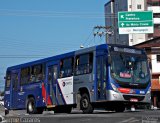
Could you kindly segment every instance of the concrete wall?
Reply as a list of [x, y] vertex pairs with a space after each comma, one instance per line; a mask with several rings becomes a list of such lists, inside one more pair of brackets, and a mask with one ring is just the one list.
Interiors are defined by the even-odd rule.
[[152, 73], [160, 73], [160, 63], [157, 62], [157, 55], [153, 55], [151, 56], [152, 62]]

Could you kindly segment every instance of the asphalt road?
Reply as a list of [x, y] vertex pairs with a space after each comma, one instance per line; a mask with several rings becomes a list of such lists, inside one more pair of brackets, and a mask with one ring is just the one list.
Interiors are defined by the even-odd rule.
[[60, 113], [54, 114], [53, 112], [49, 112], [45, 111], [43, 114], [39, 115], [35, 114], [36, 115], [29, 115], [24, 112], [26, 111], [11, 111], [9, 115], [4, 117], [7, 122], [8, 123], [10, 122], [15, 123], [13, 122], [20, 123], [60, 123], [100, 123], [160, 123], [160, 110], [136, 110], [135, 112], [127, 111], [120, 113], [110, 112], [102, 110], [95, 110], [93, 114], [82, 114], [82, 112], [81, 111], [73, 110], [71, 114]]

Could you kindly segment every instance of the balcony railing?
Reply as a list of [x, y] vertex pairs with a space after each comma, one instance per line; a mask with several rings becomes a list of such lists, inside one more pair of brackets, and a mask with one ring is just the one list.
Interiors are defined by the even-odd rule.
[[160, 13], [160, 6], [149, 6], [148, 9], [149, 11], [153, 11], [153, 13]]
[[154, 24], [160, 24], [160, 18], [154, 18]]
[[153, 37], [160, 37], [160, 29], [155, 28], [154, 31]]

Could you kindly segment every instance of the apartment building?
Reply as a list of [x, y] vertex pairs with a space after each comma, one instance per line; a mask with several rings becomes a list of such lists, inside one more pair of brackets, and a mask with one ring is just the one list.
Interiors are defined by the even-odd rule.
[[154, 19], [154, 33], [153, 34], [149, 34], [148, 37], [148, 39], [151, 39], [156, 37], [160, 37], [160, 0], [147, 0], [147, 10], [149, 10], [153, 11], [154, 15], [153, 13]]
[[[106, 26], [110, 26], [114, 27], [114, 35], [110, 35], [107, 39], [107, 42], [110, 43], [115, 43], [119, 44], [130, 45], [130, 46], [138, 44], [150, 39], [152, 39], [160, 36], [160, 0], [112, 0], [105, 4], [105, 24]], [[118, 12], [121, 11], [148, 11], [146, 10], [153, 11], [154, 15], [154, 33], [152, 34], [127, 34], [119, 35], [118, 28]], [[112, 14], [112, 4], [113, 6], [113, 10], [114, 14]], [[114, 2], [111, 2], [112, 1]]]

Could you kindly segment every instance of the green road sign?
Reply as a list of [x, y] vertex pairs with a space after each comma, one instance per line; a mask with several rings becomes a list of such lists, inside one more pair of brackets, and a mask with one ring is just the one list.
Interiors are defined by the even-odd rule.
[[135, 12], [118, 12], [118, 20], [119, 34], [123, 34], [138, 33], [153, 33], [153, 27], [154, 23], [153, 22], [153, 12], [151, 11], [139, 11]]

